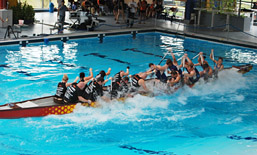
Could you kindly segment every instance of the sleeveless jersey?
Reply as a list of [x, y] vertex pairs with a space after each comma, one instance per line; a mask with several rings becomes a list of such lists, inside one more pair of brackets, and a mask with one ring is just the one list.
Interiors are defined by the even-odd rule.
[[80, 94], [80, 89], [81, 88], [77, 87], [76, 83], [73, 84], [67, 88], [67, 90], [64, 96], [64, 103], [77, 103], [78, 101], [78, 97]]
[[99, 96], [103, 96], [103, 91], [102, 86], [97, 83], [96, 81], [92, 81], [87, 87], [84, 92], [83, 95], [84, 98], [89, 99], [92, 101], [96, 101], [97, 97]]
[[135, 87], [140, 87], [139, 83], [138, 83], [141, 78], [142, 77], [137, 76], [139, 75], [134, 75], [132, 79], [132, 85]]
[[66, 83], [63, 82], [59, 82], [57, 86], [57, 88], [56, 92], [55, 97], [59, 98], [63, 98], [66, 91], [67, 90]]

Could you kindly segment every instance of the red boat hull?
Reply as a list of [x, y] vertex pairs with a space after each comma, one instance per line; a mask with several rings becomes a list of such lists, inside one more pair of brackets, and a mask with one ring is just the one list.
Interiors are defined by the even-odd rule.
[[33, 117], [40, 117], [50, 115], [59, 115], [72, 113], [76, 105], [77, 104], [72, 104], [70, 105], [59, 105], [46, 107], [28, 108], [20, 109], [2, 110], [0, 112], [0, 118], [5, 119], [16, 118]]

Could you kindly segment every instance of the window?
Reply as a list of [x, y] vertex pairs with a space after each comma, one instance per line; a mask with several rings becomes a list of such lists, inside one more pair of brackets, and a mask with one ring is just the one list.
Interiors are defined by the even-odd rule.
[[[33, 8], [36, 9], [49, 9], [49, 3], [52, 2], [54, 3], [54, 7], [57, 8], [58, 8], [58, 4], [57, 1], [62, 1], [60, 0], [18, 0], [18, 1], [23, 3], [27, 2], [27, 4], [32, 5]], [[68, 0], [65, 0], [66, 7], [68, 4]]]

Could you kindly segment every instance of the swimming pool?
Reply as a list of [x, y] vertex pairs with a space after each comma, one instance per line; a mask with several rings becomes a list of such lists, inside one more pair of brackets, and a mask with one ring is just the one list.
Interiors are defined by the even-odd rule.
[[[130, 65], [131, 74], [146, 70], [149, 62], [159, 63], [168, 46], [173, 48], [177, 58], [183, 55], [185, 50], [191, 58], [201, 51], [209, 54], [213, 47], [215, 55], [224, 57], [224, 67], [249, 63], [255, 65], [249, 73], [242, 75], [232, 72], [221, 73], [219, 80], [214, 82], [195, 86], [191, 89], [187, 88], [181, 89], [171, 95], [162, 95], [155, 97], [136, 96], [123, 102], [102, 103], [104, 108], [95, 108], [77, 107], [72, 114], [39, 118], [30, 118], [6, 120], [0, 120], [1, 127], [0, 136], [0, 150], [4, 154], [137, 154], [202, 155], [223, 154], [257, 154], [257, 127], [256, 122], [257, 110], [257, 81], [256, 67], [257, 61], [257, 50], [187, 38], [185, 39], [162, 33], [139, 33], [135, 40], [129, 35], [105, 37], [103, 43], [99, 43], [99, 38], [71, 40], [66, 43], [58, 42], [51, 42], [47, 45], [41, 44], [30, 44], [26, 47], [12, 46], [0, 46], [0, 85], [1, 105], [7, 103], [55, 94], [56, 85], [61, 79], [63, 73], [67, 73], [71, 82], [82, 70], [88, 75], [88, 68], [92, 67], [95, 74], [104, 69], [112, 68], [111, 76]], [[212, 64], [208, 58], [209, 63]]]

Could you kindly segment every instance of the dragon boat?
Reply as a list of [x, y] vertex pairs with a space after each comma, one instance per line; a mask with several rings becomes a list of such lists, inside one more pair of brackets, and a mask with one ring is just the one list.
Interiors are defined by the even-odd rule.
[[[84, 106], [93, 107], [97, 107], [99, 103], [95, 102], [91, 103], [90, 105], [86, 103], [79, 103], [66, 105], [62, 104], [58, 104], [54, 102], [53, 101], [54, 96], [46, 96], [48, 97], [34, 98], [36, 99], [27, 100], [19, 102], [9, 103], [8, 104], [0, 105], [0, 119], [13, 119], [17, 118], [34, 117], [41, 117], [51, 115], [59, 115], [68, 114], [73, 112], [76, 106], [76, 105], [81, 104]], [[232, 70], [239, 73], [244, 74], [250, 71], [251, 70], [253, 66], [249, 64], [245, 65], [239, 66], [233, 66], [229, 68], [225, 68], [225, 70]], [[145, 82], [150, 82], [155, 79], [150, 79]], [[120, 98], [119, 100], [124, 100], [124, 98]]]

